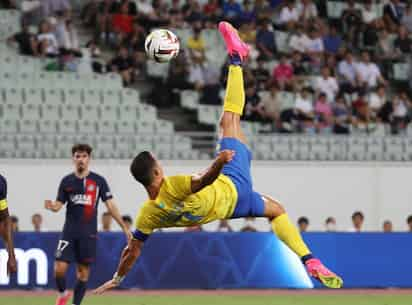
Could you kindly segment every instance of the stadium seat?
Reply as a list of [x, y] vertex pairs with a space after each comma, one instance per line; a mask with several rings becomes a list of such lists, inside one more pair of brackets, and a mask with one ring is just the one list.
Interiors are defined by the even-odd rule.
[[42, 119], [44, 120], [39, 121], [39, 132], [42, 134], [46, 134], [51, 133], [49, 134], [54, 134], [58, 133], [57, 123], [57, 120], [46, 119]]
[[366, 140], [367, 147], [366, 158], [369, 161], [379, 161], [383, 159], [384, 150], [383, 139], [384, 138], [378, 137], [368, 137]]
[[100, 83], [102, 85], [101, 89], [115, 89], [119, 90], [123, 88], [123, 85], [121, 77], [118, 73], [108, 73], [104, 75]]
[[132, 137], [128, 136], [118, 136], [114, 138], [115, 144], [115, 148], [116, 154], [119, 158], [123, 159], [130, 158], [134, 157], [135, 152], [136, 154], [134, 140]]
[[83, 105], [79, 106], [80, 115], [80, 119], [87, 120], [97, 120], [99, 117], [99, 110], [98, 106], [85, 104], [87, 105]]
[[77, 123], [77, 130], [79, 134], [90, 134], [95, 135], [97, 131], [96, 121], [89, 119], [87, 117], [80, 120]]
[[405, 143], [401, 137], [390, 136], [392, 137], [386, 137], [383, 139], [384, 145], [384, 154], [383, 159], [386, 161], [402, 161], [404, 157], [404, 153], [405, 149], [404, 147]]
[[70, 89], [63, 90], [63, 93], [65, 104], [75, 105], [79, 105], [83, 104], [83, 94], [82, 90], [71, 89]]
[[34, 134], [38, 132], [38, 129], [37, 120], [29, 119], [24, 118], [20, 123], [20, 131], [21, 133], [25, 133]]
[[[71, 151], [72, 147], [77, 141], [76, 137], [72, 135], [60, 135], [56, 136], [56, 144], [57, 150], [56, 148], [56, 153], [59, 158], [67, 158], [71, 157]], [[69, 122], [70, 124], [74, 122]]]
[[101, 90], [101, 94], [102, 104], [105, 105], [110, 105], [110, 106], [114, 105], [118, 105], [120, 102], [120, 97], [119, 90]]
[[117, 132], [120, 134], [134, 134], [136, 131], [135, 122], [131, 121], [118, 121], [116, 124], [117, 128]]
[[198, 110], [198, 120], [200, 123], [209, 124], [215, 125], [218, 121], [221, 108], [220, 106], [200, 105], [199, 106], [197, 110]]
[[16, 87], [17, 82], [16, 75], [9, 72], [5, 72], [1, 71], [0, 74], [0, 81], [1, 87], [7, 89], [12, 88], [16, 88], [17, 86]]
[[84, 93], [84, 104], [89, 105], [97, 105], [101, 104], [102, 101], [100, 91], [96, 90], [85, 90]]
[[155, 107], [150, 105], [142, 104], [141, 103], [138, 107], [138, 113], [140, 118], [146, 120], [156, 120], [157, 118], [157, 112]]
[[16, 144], [15, 137], [11, 135], [1, 135], [0, 133], [0, 144], [1, 142], [0, 149], [0, 157], [5, 158], [10, 158], [15, 157], [16, 153], [17, 146]]
[[196, 110], [198, 106], [199, 102], [199, 92], [194, 90], [183, 90], [181, 91], [180, 92], [180, 98], [181, 106], [184, 108], [191, 110]]
[[59, 107], [59, 103], [48, 103], [41, 106], [41, 116], [43, 120], [52, 120], [56, 121], [60, 118]]
[[131, 105], [133, 106], [139, 103], [140, 103], [140, 99], [138, 91], [133, 89], [124, 89], [120, 91], [121, 101], [122, 104], [125, 105]]
[[277, 50], [283, 53], [285, 53], [289, 51], [289, 49], [288, 40], [289, 36], [287, 32], [279, 31], [275, 31], [274, 33], [276, 44]]
[[61, 112], [62, 118], [63, 120], [76, 121], [78, 118], [79, 120], [79, 107], [81, 106], [75, 106], [70, 104], [66, 104], [61, 106]]
[[20, 135], [16, 137], [17, 148], [16, 153], [16, 157], [21, 158], [36, 158], [37, 156], [37, 148], [35, 138], [33, 135]]
[[172, 135], [174, 132], [174, 126], [172, 122], [164, 120], [158, 120], [154, 122], [154, 128], [156, 133], [159, 134], [163, 134]]
[[116, 128], [115, 121], [117, 120], [103, 120], [105, 121], [99, 120], [97, 123], [98, 133], [103, 134], [115, 134], [116, 132]]
[[110, 121], [114, 121], [118, 120], [118, 111], [117, 107], [110, 105], [106, 104], [106, 105], [100, 107], [100, 119], [103, 120]]
[[408, 63], [395, 63], [394, 65], [393, 63], [394, 80], [400, 81], [404, 81], [408, 80], [410, 75], [411, 69]]
[[4, 99], [4, 103], [19, 104], [23, 104], [24, 100], [24, 97], [21, 90], [13, 88], [9, 88], [11, 89], [7, 89], [3, 90], [5, 98]]
[[31, 88], [36, 81], [36, 78], [34, 74], [24, 72], [22, 73], [14, 74], [13, 78], [15, 81], [14, 88], [21, 89]]
[[1, 109], [1, 118], [4, 119], [16, 120], [17, 121], [21, 119], [21, 116], [20, 105], [12, 104], [9, 103], [7, 104], [0, 105]]
[[57, 158], [58, 156], [58, 148], [56, 144], [55, 136], [53, 135], [42, 135], [37, 138], [38, 148], [39, 153], [41, 158]]
[[114, 153], [114, 138], [111, 136], [105, 135], [101, 135], [96, 138], [96, 156], [99, 158], [113, 158], [115, 154]]
[[327, 160], [328, 158], [329, 147], [328, 146], [329, 143], [327, 138], [319, 136], [315, 136], [310, 138], [311, 144], [311, 148], [309, 158], [311, 160]]
[[30, 88], [31, 89], [27, 89], [23, 90], [25, 98], [26, 103], [30, 103], [39, 105], [43, 103], [44, 103], [44, 99], [43, 95], [44, 93], [42, 89], [38, 89]]
[[19, 130], [19, 121], [11, 119], [1, 119], [0, 122], [0, 134], [14, 134], [18, 132]]
[[154, 133], [154, 123], [151, 121], [140, 121], [136, 122], [136, 127], [139, 134], [149, 135]]
[[137, 135], [139, 136], [135, 136], [136, 150], [137, 151], [152, 151], [153, 149], [153, 145], [152, 136], [150, 135]]
[[159, 78], [164, 79], [168, 74], [169, 67], [169, 63], [157, 63], [153, 61], [149, 61], [147, 65], [147, 72], [148, 76], [155, 78]]
[[327, 1], [327, 13], [329, 18], [335, 19], [339, 19], [341, 16], [343, 11], [346, 7], [346, 3], [345, 2], [337, 1]]
[[122, 121], [126, 121], [133, 122], [137, 120], [138, 114], [137, 106], [127, 105], [121, 105], [120, 107], [119, 105], [119, 110], [120, 120]]
[[366, 157], [366, 138], [364, 137], [360, 137], [354, 136], [356, 137], [352, 137], [348, 138], [347, 145], [347, 157], [349, 161], [364, 161]]
[[62, 119], [62, 120], [57, 122], [58, 130], [59, 130], [59, 134], [75, 134], [77, 133], [76, 122], [73, 120]]
[[173, 147], [174, 151], [183, 151], [192, 150], [192, 145], [191, 140], [189, 137], [179, 136], [175, 136], [173, 139]]
[[49, 90], [44, 90], [45, 99], [45, 103], [50, 104], [58, 105], [63, 103], [64, 100], [63, 95], [63, 90], [59, 89], [47, 89]]

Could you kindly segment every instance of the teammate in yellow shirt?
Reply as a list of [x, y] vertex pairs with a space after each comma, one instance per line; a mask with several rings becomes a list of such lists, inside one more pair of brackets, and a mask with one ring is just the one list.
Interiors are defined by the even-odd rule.
[[142, 152], [133, 161], [130, 168], [133, 177], [146, 188], [149, 198], [143, 205], [137, 217], [134, 238], [123, 251], [118, 269], [111, 280], [99, 287], [95, 292], [100, 293], [119, 285], [140, 255], [144, 243], [154, 229], [177, 226], [189, 226], [211, 222], [215, 220], [244, 217], [266, 217], [271, 221], [274, 233], [293, 251], [299, 256], [310, 274], [326, 286], [332, 288], [340, 288], [343, 282], [341, 278], [329, 270], [316, 258], [312, 254], [302, 239], [299, 232], [290, 220], [281, 204], [268, 196], [254, 192], [250, 170], [252, 156], [246, 145], [247, 141], [240, 127], [240, 117], [243, 112], [245, 98], [241, 63], [248, 56], [249, 48], [239, 37], [236, 30], [227, 22], [220, 22], [219, 28], [227, 47], [230, 59], [229, 71], [223, 113], [220, 123], [221, 133], [221, 138], [218, 145], [218, 154], [212, 165], [201, 174], [166, 177], [160, 164], [150, 152]]
[[17, 265], [14, 251], [13, 240], [12, 235], [11, 222], [8, 209], [7, 198], [7, 182], [5, 178], [0, 174], [0, 235], [3, 239], [8, 252], [7, 271], [8, 274], [12, 273], [16, 273], [17, 269]]

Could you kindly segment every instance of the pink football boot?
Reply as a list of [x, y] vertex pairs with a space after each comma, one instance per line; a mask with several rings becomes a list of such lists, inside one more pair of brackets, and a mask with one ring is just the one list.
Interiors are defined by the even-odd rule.
[[218, 27], [221, 34], [225, 42], [228, 53], [230, 56], [236, 54], [237, 54], [243, 62], [246, 59], [249, 53], [249, 46], [241, 40], [236, 29], [229, 23], [224, 21], [220, 22]]
[[308, 272], [310, 275], [318, 280], [324, 285], [329, 288], [341, 288], [343, 285], [343, 280], [338, 276], [323, 265], [319, 259], [313, 258], [308, 260], [307, 260], [305, 264]]
[[59, 295], [57, 299], [56, 300], [56, 301], [55, 305], [66, 305], [66, 304], [71, 296], [71, 293], [66, 291], [67, 292], [63, 295]]

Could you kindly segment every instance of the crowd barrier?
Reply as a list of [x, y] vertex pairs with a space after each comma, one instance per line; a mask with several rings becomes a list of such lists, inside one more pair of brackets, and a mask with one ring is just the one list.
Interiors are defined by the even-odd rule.
[[[245, 288], [305, 288], [320, 287], [317, 283], [310, 279], [300, 261], [288, 248], [271, 233], [155, 233], [145, 244], [141, 257], [120, 288], [167, 289], [209, 289], [220, 288], [224, 289]], [[314, 252], [328, 266], [342, 276], [346, 287], [351, 288], [380, 287], [412, 287], [412, 233], [305, 233], [304, 238]], [[0, 289], [54, 288], [53, 272], [54, 254], [59, 238], [59, 233], [21, 233], [15, 234], [15, 244], [18, 263], [18, 274], [8, 278], [6, 270], [7, 255], [1, 243], [0, 247]], [[120, 233], [100, 233], [98, 239], [97, 259], [93, 266], [88, 288], [95, 287], [112, 277], [118, 263], [119, 256], [125, 244], [125, 237]], [[74, 285], [74, 269], [70, 268], [69, 284]]]

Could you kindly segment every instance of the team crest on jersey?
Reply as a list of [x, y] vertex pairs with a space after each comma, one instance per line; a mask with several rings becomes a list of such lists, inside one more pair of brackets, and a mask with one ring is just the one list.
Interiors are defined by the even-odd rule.
[[89, 192], [93, 192], [95, 188], [96, 187], [92, 184], [88, 186], [88, 190]]

